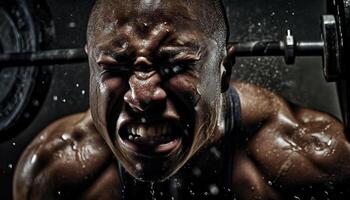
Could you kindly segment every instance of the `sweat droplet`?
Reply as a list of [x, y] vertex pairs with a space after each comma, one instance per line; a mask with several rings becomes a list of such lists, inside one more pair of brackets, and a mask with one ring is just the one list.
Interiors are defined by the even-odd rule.
[[142, 165], [139, 163], [138, 162], [135, 166], [137, 170], [140, 170], [138, 171], [142, 170]]
[[327, 144], [329, 147], [331, 145], [332, 141], [333, 140], [329, 140]]
[[219, 193], [219, 187], [218, 189], [217, 185], [213, 184], [209, 186], [209, 190], [212, 195], [218, 195]]
[[193, 169], [193, 174], [198, 177], [201, 176], [202, 173], [200, 169], [196, 167], [196, 168]]
[[37, 159], [37, 155], [35, 153], [32, 157], [31, 162], [31, 164], [34, 164]]
[[76, 27], [76, 23], [74, 22], [70, 22], [68, 25], [69, 28], [75, 28]]

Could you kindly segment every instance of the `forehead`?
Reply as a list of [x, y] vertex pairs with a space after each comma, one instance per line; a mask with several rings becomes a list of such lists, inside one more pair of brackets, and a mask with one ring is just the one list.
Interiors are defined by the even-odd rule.
[[153, 15], [155, 16], [161, 13], [164, 15], [173, 16], [180, 15], [191, 18], [195, 16], [197, 10], [198, 4], [190, 1], [176, 0], [127, 0], [129, 1], [121, 0], [100, 0], [96, 3], [95, 7], [99, 17], [108, 17], [115, 18], [128, 17], [138, 15], [146, 16]]
[[153, 29], [163, 22], [167, 23], [167, 27], [172, 29], [173, 32], [194, 32], [200, 30], [200, 21], [194, 5], [181, 1], [174, 1], [170, 0], [166, 1], [156, 0], [139, 0], [135, 3], [136, 0], [126, 1], [128, 2], [120, 2], [119, 6], [116, 1], [109, 1], [101, 0], [91, 14], [89, 25], [88, 38], [91, 42], [92, 39], [105, 39], [111, 36], [116, 36], [121, 33], [131, 36], [133, 34], [137, 34], [139, 35], [151, 33]]

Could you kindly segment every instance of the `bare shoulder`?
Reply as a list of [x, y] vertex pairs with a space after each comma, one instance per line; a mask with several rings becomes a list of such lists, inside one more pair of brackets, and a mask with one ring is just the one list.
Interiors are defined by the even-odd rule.
[[236, 89], [239, 94], [241, 102], [242, 123], [245, 127], [256, 126], [255, 132], [247, 135], [247, 143], [245, 149], [242, 149], [245, 159], [251, 160], [250, 164], [253, 165], [256, 173], [262, 173], [270, 183], [276, 183], [287, 186], [293, 186], [322, 183], [329, 181], [336, 183], [340, 183], [350, 178], [350, 146], [346, 137], [343, 124], [329, 114], [295, 105], [290, 103], [282, 97], [275, 93], [254, 85], [235, 82], [231, 85]]
[[38, 135], [26, 149], [22, 155], [16, 169], [14, 180], [14, 193], [15, 199], [43, 199], [70, 196], [73, 194], [78, 195], [80, 191], [84, 191], [93, 185], [96, 180], [105, 173], [106, 170], [113, 164], [110, 152], [97, 132], [92, 121], [90, 112], [72, 115], [58, 120], [51, 124]]
[[256, 124], [262, 121], [268, 120], [269, 118], [273, 116], [282, 108], [287, 108], [288, 104], [283, 97], [280, 96], [275, 93], [270, 91], [266, 89], [253, 84], [246, 83], [240, 82], [231, 82], [231, 86], [234, 87], [239, 95], [241, 103], [241, 112], [242, 122], [248, 126]]
[[329, 114], [319, 111], [310, 109], [290, 103], [286, 99], [279, 95], [264, 88], [251, 84], [236, 82], [232, 82], [232, 86], [236, 89], [240, 97], [241, 105], [242, 122], [247, 126], [257, 124], [261, 124], [261, 122], [279, 122], [280, 127], [291, 128], [315, 125], [313, 128], [329, 128], [332, 126], [337, 127], [338, 131], [330, 131], [329, 134], [345, 139], [344, 126], [339, 120]]

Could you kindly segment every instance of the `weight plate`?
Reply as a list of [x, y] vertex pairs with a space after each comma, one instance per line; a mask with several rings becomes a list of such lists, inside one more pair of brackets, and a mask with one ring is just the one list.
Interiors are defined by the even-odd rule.
[[339, 42], [339, 59], [342, 75], [343, 76], [345, 75], [346, 69], [348, 64], [350, 60], [349, 56], [345, 56], [345, 52], [349, 52], [350, 48], [349, 44], [350, 40], [350, 29], [349, 8], [350, 0], [327, 0], [327, 13], [334, 16], [336, 21], [337, 35]]
[[[348, 130], [346, 131], [349, 133], [350, 129], [350, 107], [349, 103], [350, 97], [350, 71], [349, 67], [350, 61], [350, 57], [344, 53], [350, 53], [350, 0], [327, 0], [327, 12], [332, 15], [334, 15], [338, 26], [337, 27], [338, 31], [339, 43], [341, 45], [342, 51], [340, 52], [341, 58], [339, 59], [343, 80], [337, 81], [337, 85], [339, 100], [342, 112], [344, 122]], [[350, 136], [349, 134], [347, 136], [349, 140]]]
[[[29, 125], [37, 113], [47, 92], [50, 81], [50, 71], [37, 67], [22, 67], [2, 68], [0, 65], [0, 141], [15, 137], [18, 134]], [[1, 3], [0, 12], [0, 48], [3, 53], [9, 53], [34, 51], [38, 50], [39, 43], [37, 39], [41, 33], [38, 33], [39, 27], [35, 23], [29, 11], [28, 5], [26, 0], [6, 1]]]
[[326, 80], [330, 82], [342, 79], [342, 65], [341, 67], [343, 57], [342, 54], [342, 48], [338, 32], [338, 24], [334, 15], [323, 15], [321, 18], [321, 22], [322, 40], [324, 41], [323, 58], [323, 67], [324, 73]]
[[[346, 74], [345, 76], [346, 78], [345, 80], [338, 84], [339, 97], [342, 105], [343, 115], [344, 120], [347, 128], [347, 132], [350, 133], [350, 101], [350, 68], [349, 70], [350, 64], [350, 57], [348, 56], [347, 55], [345, 63], [344, 70]], [[346, 28], [345, 33], [345, 42], [344, 40], [345, 48], [345, 52], [349, 53], [350, 51], [350, 0], [344, 0], [344, 17], [345, 22], [344, 23]], [[350, 137], [348, 134], [348, 139], [350, 139]]]

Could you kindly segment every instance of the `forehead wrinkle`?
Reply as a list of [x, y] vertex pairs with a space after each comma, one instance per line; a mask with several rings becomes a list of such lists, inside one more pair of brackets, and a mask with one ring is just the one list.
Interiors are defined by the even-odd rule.
[[104, 7], [104, 9], [107, 9], [105, 13], [111, 16], [125, 18], [131, 18], [135, 19], [137, 18], [142, 19], [148, 18], [152, 20], [156, 20], [163, 17], [164, 18], [172, 19], [173, 18], [181, 17], [188, 20], [195, 20], [199, 17], [195, 17], [199, 14], [194, 7], [198, 7], [198, 5], [192, 2], [180, 0], [128, 0], [127, 3], [116, 0], [109, 0], [107, 1], [109, 5]]
[[158, 0], [141, 0], [138, 6], [138, 10], [142, 11], [143, 10], [154, 10], [158, 9], [161, 6], [160, 3], [162, 1]]

